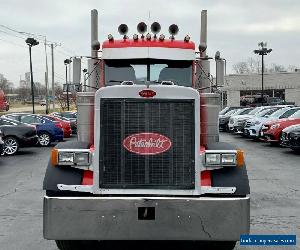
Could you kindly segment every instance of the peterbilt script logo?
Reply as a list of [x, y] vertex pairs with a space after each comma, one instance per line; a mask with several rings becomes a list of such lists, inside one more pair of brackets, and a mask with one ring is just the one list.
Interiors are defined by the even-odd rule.
[[136, 133], [138, 134], [134, 134], [130, 135], [123, 140], [123, 145], [128, 151], [141, 155], [153, 155], [160, 154], [168, 150], [169, 150], [172, 145], [172, 144], [171, 140], [167, 137], [163, 135], [156, 133]]

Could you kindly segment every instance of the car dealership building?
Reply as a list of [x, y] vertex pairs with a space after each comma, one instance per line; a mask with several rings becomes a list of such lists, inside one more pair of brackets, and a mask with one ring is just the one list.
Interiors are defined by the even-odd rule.
[[[222, 89], [223, 95], [223, 101], [224, 105], [229, 106], [239, 106], [240, 104], [241, 97], [248, 96], [256, 96], [261, 94], [262, 82], [262, 78], [261, 74], [230, 74], [225, 77], [225, 83]], [[264, 94], [270, 97], [277, 97], [287, 102], [295, 102], [296, 105], [300, 105], [300, 70], [296, 70], [295, 72], [289, 72], [267, 73], [264, 74]]]

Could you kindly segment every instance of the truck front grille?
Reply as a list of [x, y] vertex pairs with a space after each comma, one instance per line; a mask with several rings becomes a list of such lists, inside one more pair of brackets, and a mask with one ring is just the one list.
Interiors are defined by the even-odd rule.
[[[102, 99], [100, 107], [100, 143], [99, 182], [101, 188], [136, 188], [185, 189], [194, 188], [195, 171], [195, 151], [194, 132], [195, 128], [194, 123], [194, 100], [127, 99]], [[171, 142], [171, 147], [164, 152], [151, 155], [146, 155], [135, 152], [131, 152], [123, 146], [124, 139], [132, 135], [142, 133], [155, 133], [169, 138]]]

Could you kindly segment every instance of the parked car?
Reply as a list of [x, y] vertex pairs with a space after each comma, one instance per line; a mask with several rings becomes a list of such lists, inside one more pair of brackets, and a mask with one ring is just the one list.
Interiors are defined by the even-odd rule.
[[77, 112], [75, 111], [65, 111], [61, 112], [55, 112], [51, 113], [51, 115], [63, 117], [68, 119], [75, 120], [77, 119]]
[[64, 132], [64, 136], [65, 138], [69, 138], [71, 136], [72, 132], [71, 128], [70, 121], [61, 119], [57, 117], [49, 115], [40, 115], [43, 117], [50, 119], [50, 120], [59, 122], [62, 126], [63, 132]]
[[[52, 116], [58, 117], [58, 118], [63, 120], [65, 121], [69, 121], [71, 126], [72, 134], [77, 134], [77, 112], [69, 112], [73, 114], [71, 116], [65, 113], [70, 113], [68, 112], [55, 112], [50, 114]], [[66, 117], [67, 116], [69, 117]]]
[[38, 141], [38, 139], [36, 127], [31, 125], [25, 124], [15, 120], [11, 120], [6, 118], [0, 117], [0, 128], [2, 133], [2, 137], [4, 144], [4, 148], [3, 150], [4, 154], [9, 155], [13, 155], [17, 153], [20, 147], [31, 146], [36, 145]]
[[295, 125], [300, 124], [300, 111], [295, 112], [293, 115], [286, 119], [282, 119], [277, 121], [268, 122], [263, 125], [261, 134], [264, 140], [271, 143], [273, 145], [277, 145], [281, 142], [282, 130], [292, 125]]
[[229, 112], [236, 109], [240, 109], [242, 107], [237, 106], [234, 106], [230, 107], [226, 107], [219, 112], [219, 115], [224, 115]]
[[3, 134], [2, 135], [2, 131], [0, 128], [0, 155], [3, 155], [4, 153], [4, 143], [2, 138]]
[[46, 106], [46, 100], [40, 100], [39, 103], [41, 106]]
[[263, 110], [269, 108], [268, 106], [264, 107], [257, 107], [251, 110], [248, 114], [232, 116], [229, 120], [229, 122], [228, 126], [230, 131], [232, 132], [239, 133], [243, 134], [243, 129], [246, 121], [256, 115]]
[[259, 115], [259, 113], [267, 109], [273, 108], [274, 107], [278, 108], [291, 107], [287, 105], [277, 105], [275, 106], [262, 106], [254, 108], [254, 109], [247, 114], [245, 115], [232, 116], [229, 121], [229, 127], [230, 131], [240, 134], [243, 134], [245, 125], [246, 125], [246, 121], [254, 117]]
[[282, 130], [281, 138], [280, 142], [281, 146], [288, 147], [297, 152], [300, 152], [300, 124], [296, 124], [298, 125], [293, 125], [286, 128]]
[[22, 113], [13, 113], [15, 114], [11, 114], [5, 115], [5, 117], [19, 121], [25, 123], [35, 125], [37, 130], [38, 138], [39, 145], [44, 146], [49, 146], [52, 142], [57, 141], [63, 141], [63, 131], [62, 126], [59, 122], [53, 121], [47, 118], [43, 117], [39, 116], [41, 115]]
[[249, 137], [256, 139], [258, 139], [261, 135], [261, 133], [262, 127], [264, 123], [278, 120], [287, 118], [289, 117], [299, 110], [300, 110], [300, 107], [295, 107], [293, 108], [287, 107], [283, 108], [280, 108], [274, 111], [274, 108], [272, 111], [272, 109], [266, 112], [262, 112], [257, 116], [253, 117], [253, 118], [246, 121], [246, 124], [244, 128], [244, 134]]
[[242, 115], [247, 114], [253, 109], [251, 108], [242, 108], [238, 109], [233, 109], [230, 111], [222, 115], [219, 115], [219, 128], [220, 130], [229, 131], [229, 129], [228, 125], [230, 117], [236, 115]]

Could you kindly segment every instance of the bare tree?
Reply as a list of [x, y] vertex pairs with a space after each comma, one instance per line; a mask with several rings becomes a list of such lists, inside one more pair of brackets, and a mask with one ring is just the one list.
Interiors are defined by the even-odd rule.
[[266, 66], [266, 72], [283, 72], [287, 71], [283, 65], [279, 65], [279, 64], [272, 63], [271, 66], [272, 67], [267, 68]]
[[290, 65], [287, 67], [287, 71], [290, 72], [295, 72], [297, 68], [300, 68], [294, 65]]
[[0, 81], [0, 89], [1, 89], [5, 92], [6, 92], [10, 91], [13, 87], [13, 83], [9, 81], [2, 75], [1, 74]]
[[247, 62], [239, 62], [233, 65], [233, 70], [234, 70], [236, 74], [246, 74], [250, 73], [250, 72]]

